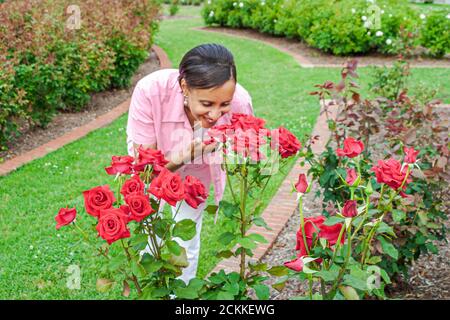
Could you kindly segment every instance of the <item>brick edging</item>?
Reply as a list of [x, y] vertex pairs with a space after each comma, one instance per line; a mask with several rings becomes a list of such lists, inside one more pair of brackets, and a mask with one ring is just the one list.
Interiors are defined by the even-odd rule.
[[[296, 193], [292, 193], [292, 184], [298, 180], [298, 175], [302, 173], [308, 174], [309, 164], [301, 165], [302, 158], [299, 158], [296, 162], [291, 170], [283, 181], [277, 192], [261, 215], [268, 225], [272, 230], [269, 231], [262, 227], [252, 226], [247, 233], [258, 233], [262, 235], [267, 239], [268, 243], [258, 244], [258, 246], [254, 251], [254, 255], [251, 259], [252, 262], [260, 261], [267, 252], [271, 249], [277, 238], [295, 211], [297, 206]], [[312, 152], [317, 155], [324, 151], [327, 143], [331, 136], [331, 133], [328, 128], [327, 119], [323, 104], [321, 104], [321, 110], [311, 136], [320, 138], [312, 145]], [[235, 257], [221, 260], [211, 272], [217, 272], [223, 269], [227, 272], [239, 271], [239, 260]], [[336, 120], [338, 112], [338, 106], [334, 104], [328, 104], [328, 117]]]
[[[86, 124], [75, 128], [68, 132], [42, 145], [4, 162], [0, 164], [0, 176], [6, 175], [27, 163], [44, 156], [62, 147], [67, 144], [79, 139], [91, 132], [107, 125], [114, 121], [123, 114], [127, 112], [130, 104], [131, 98], [128, 98], [113, 109], [104, 114], [103, 114]], [[154, 51], [158, 58], [160, 65], [160, 69], [172, 68], [172, 65], [167, 55], [163, 49], [156, 45], [152, 45], [151, 49]]]

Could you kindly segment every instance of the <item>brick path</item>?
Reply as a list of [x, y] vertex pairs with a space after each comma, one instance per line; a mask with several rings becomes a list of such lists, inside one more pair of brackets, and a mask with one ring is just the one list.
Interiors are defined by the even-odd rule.
[[[122, 115], [127, 112], [130, 104], [130, 98], [129, 98], [113, 109], [88, 123], [73, 130], [57, 138], [23, 154], [6, 161], [0, 165], [0, 176], [5, 175], [25, 164], [35, 159], [40, 158], [62, 147], [67, 144], [77, 140], [86, 135], [90, 132], [109, 124]], [[152, 49], [156, 54], [160, 63], [160, 69], [171, 68], [172, 65], [167, 55], [160, 47], [153, 45]]]

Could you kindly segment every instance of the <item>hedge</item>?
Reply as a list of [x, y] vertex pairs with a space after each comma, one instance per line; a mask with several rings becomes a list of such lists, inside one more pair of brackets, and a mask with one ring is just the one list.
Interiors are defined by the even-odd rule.
[[129, 86], [131, 77], [140, 65], [148, 56], [158, 24], [156, 17], [160, 8], [160, 2], [155, 0], [77, 0], [81, 25], [73, 23], [77, 11], [70, 11], [68, 6], [74, 2], [66, 0], [32, 0], [30, 1], [7, 1], [0, 4], [0, 150], [5, 150], [9, 141], [20, 134], [18, 127], [23, 124], [45, 127], [58, 111], [81, 111], [90, 100], [90, 94], [111, 88], [120, 88]]
[[[450, 51], [450, 38], [449, 33], [450, 21], [449, 17], [450, 11], [446, 9], [433, 11], [425, 15], [410, 7], [407, 0], [257, 0], [208, 0], [202, 10], [202, 15], [207, 25], [216, 25], [235, 28], [250, 28], [265, 33], [297, 39], [305, 42], [312, 47], [337, 55], [348, 55], [375, 52], [390, 54], [402, 52], [406, 42], [425, 47], [431, 55], [441, 57]], [[413, 34], [417, 34], [417, 42], [409, 40]], [[374, 19], [378, 14], [380, 18], [379, 23]]]

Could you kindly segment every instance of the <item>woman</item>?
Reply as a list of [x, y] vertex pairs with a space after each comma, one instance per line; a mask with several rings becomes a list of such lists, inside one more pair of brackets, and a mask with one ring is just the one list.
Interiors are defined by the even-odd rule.
[[[133, 93], [128, 116], [127, 135], [128, 153], [135, 157], [137, 148], [141, 145], [145, 148], [152, 148], [161, 150], [169, 161], [166, 166], [169, 170], [179, 172], [182, 178], [189, 175], [199, 178], [207, 190], [213, 181], [216, 205], [222, 199], [226, 178], [218, 162], [210, 160], [217, 144], [204, 144], [203, 139], [207, 130], [215, 125], [229, 124], [233, 113], [254, 114], [250, 95], [237, 81], [236, 69], [233, 56], [229, 50], [218, 44], [203, 44], [192, 49], [185, 54], [178, 69], [162, 69], [148, 75], [138, 82]], [[193, 239], [186, 241], [176, 238], [177, 242], [186, 249], [189, 266], [184, 269], [180, 278], [187, 283], [196, 276], [200, 246], [200, 237], [202, 222], [202, 215], [206, 202], [194, 209], [183, 202], [174, 220], [191, 219], [196, 223], [197, 233]], [[174, 215], [179, 204], [171, 208]]]

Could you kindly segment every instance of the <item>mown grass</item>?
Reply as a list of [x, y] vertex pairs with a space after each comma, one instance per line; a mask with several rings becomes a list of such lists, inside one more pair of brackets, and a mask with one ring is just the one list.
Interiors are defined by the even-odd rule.
[[[127, 115], [125, 114], [108, 126], [92, 132], [85, 137], [22, 167], [0, 180], [0, 299], [121, 299], [121, 287], [117, 284], [109, 293], [97, 293], [95, 286], [96, 278], [102, 276], [99, 268], [102, 258], [94, 256], [92, 250], [81, 242], [79, 236], [63, 230], [57, 233], [53, 219], [59, 208], [66, 205], [75, 206], [82, 212], [83, 204], [82, 191], [101, 184], [113, 184], [112, 179], [104, 174], [104, 167], [109, 163], [111, 155], [126, 154], [126, 136], [125, 132]], [[289, 56], [261, 43], [208, 32], [188, 31], [188, 28], [202, 25], [201, 19], [163, 20], [156, 41], [168, 54], [175, 68], [186, 51], [199, 44], [209, 42], [221, 43], [232, 51], [236, 60], [238, 72], [238, 80], [251, 94], [257, 116], [265, 118], [269, 127], [283, 125], [294, 132], [300, 139], [311, 130], [319, 111], [318, 103], [315, 97], [308, 95], [314, 85], [329, 80], [336, 81], [339, 77], [339, 68], [325, 68], [303, 69]], [[212, 216], [205, 214], [202, 235], [199, 276], [207, 274], [217, 262], [214, 253], [217, 248], [216, 239], [221, 230], [221, 222], [214, 226]], [[450, 83], [449, 74], [443, 69], [413, 69], [413, 82], [422, 80], [430, 85], [439, 84], [443, 87], [439, 93], [448, 98], [450, 89], [443, 84]], [[66, 285], [69, 274], [65, 271], [72, 263], [81, 267], [81, 290], [69, 290]], [[284, 178], [284, 173], [274, 177], [263, 199], [266, 205]], [[367, 95], [368, 68], [360, 68], [362, 93]], [[94, 219], [81, 212], [78, 223], [89, 229]], [[93, 241], [101, 243], [92, 230]], [[231, 199], [227, 192], [224, 199]], [[180, 14], [184, 14], [182, 5]]]

